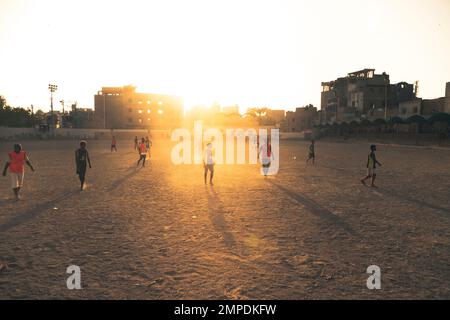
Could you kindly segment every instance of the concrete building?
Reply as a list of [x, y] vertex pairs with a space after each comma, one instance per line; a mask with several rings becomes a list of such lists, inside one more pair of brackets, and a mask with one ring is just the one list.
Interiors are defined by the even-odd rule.
[[285, 118], [285, 110], [275, 110], [269, 109], [268, 111], [267, 109], [267, 114], [266, 116], [268, 119], [273, 121], [277, 127], [280, 127]]
[[388, 74], [384, 73], [380, 74], [376, 74], [374, 69], [365, 69], [350, 73], [345, 77], [339, 78], [333, 81], [322, 83], [321, 104], [321, 108], [325, 113], [325, 122], [348, 122], [357, 119], [366, 118], [370, 119], [383, 118], [389, 118], [397, 115], [400, 102], [411, 100], [415, 98], [414, 85], [403, 82], [396, 84], [390, 84], [390, 79]]
[[179, 126], [181, 123], [183, 115], [183, 102], [181, 98], [175, 96], [146, 93], [137, 93], [134, 86], [126, 86], [122, 87], [104, 87], [95, 96], [95, 118], [98, 127], [112, 129], [133, 129], [138, 128], [167, 129]]
[[404, 119], [406, 119], [414, 115], [421, 115], [422, 113], [422, 100], [421, 98], [417, 98], [412, 100], [400, 102], [399, 105], [399, 114], [398, 116]]
[[290, 111], [286, 112], [286, 130], [289, 132], [299, 132], [311, 129], [317, 124], [317, 120], [319, 116], [319, 114], [316, 107], [310, 105], [305, 107], [297, 108], [295, 112]]
[[399, 116], [403, 118], [407, 118], [415, 114], [420, 115], [427, 117], [432, 115], [436, 113], [450, 113], [450, 82], [447, 82], [445, 90], [445, 96], [440, 98], [432, 99], [428, 99], [416, 98], [411, 100], [405, 101], [400, 102], [399, 107]]
[[446, 112], [445, 110], [446, 104], [446, 97], [440, 97], [442, 98], [430, 99], [423, 99], [422, 101], [421, 114], [424, 116], [430, 116], [435, 113], [439, 113]]

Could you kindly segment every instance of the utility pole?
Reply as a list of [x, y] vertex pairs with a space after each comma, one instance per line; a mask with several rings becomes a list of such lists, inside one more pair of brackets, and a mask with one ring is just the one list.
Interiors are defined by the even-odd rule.
[[103, 96], [103, 112], [104, 110], [103, 117], [104, 129], [106, 129], [106, 100], [105, 93], [102, 92]]
[[34, 106], [35, 105], [31, 104], [31, 119], [33, 129], [35, 125], [34, 116]]
[[51, 126], [52, 130], [55, 129], [55, 123], [53, 107], [53, 94], [57, 89], [57, 85], [51, 84], [50, 85], [49, 83], [48, 88], [51, 94]]
[[65, 110], [65, 101], [64, 100], [60, 100], [60, 102], [62, 106], [62, 112], [64, 116]]
[[64, 122], [65, 106], [65, 102], [64, 100], [60, 100], [60, 102], [62, 106], [62, 112], [61, 123], [61, 127], [64, 127]]
[[385, 107], [384, 118], [386, 122], [387, 120], [387, 115], [388, 103], [387, 99], [388, 93], [387, 95], [388, 88], [387, 90], [388, 86], [387, 76], [385, 74], [384, 78], [385, 86]]

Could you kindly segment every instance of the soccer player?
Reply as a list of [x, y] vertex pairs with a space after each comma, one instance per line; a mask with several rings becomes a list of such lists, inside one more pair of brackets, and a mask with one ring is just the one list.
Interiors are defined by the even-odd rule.
[[116, 153], [117, 151], [117, 142], [115, 136], [112, 137], [111, 146], [111, 152], [113, 152], [113, 149]]
[[142, 167], [145, 167], [145, 163], [147, 154], [147, 147], [145, 142], [145, 138], [142, 138], [138, 148], [140, 157], [137, 163], [137, 166], [139, 166], [140, 162], [143, 161], [142, 163]]
[[271, 162], [274, 158], [271, 147], [271, 143], [270, 142], [266, 143], [263, 142], [260, 147], [259, 150], [259, 157], [261, 162], [262, 168], [262, 172], [265, 177], [268, 175], [270, 169], [271, 163]]
[[376, 178], [376, 167], [377, 163], [381, 167], [381, 163], [376, 159], [375, 150], [376, 152], [376, 145], [371, 145], [370, 148], [370, 152], [368, 156], [367, 163], [367, 176], [360, 180], [363, 185], [366, 185], [365, 181], [370, 178], [371, 178], [371, 187], [375, 187], [374, 183]]
[[137, 150], [138, 150], [138, 138], [139, 137], [135, 136], [134, 143], [134, 149]]
[[19, 192], [23, 185], [24, 175], [25, 170], [24, 165], [26, 163], [34, 173], [35, 170], [30, 161], [25, 151], [22, 150], [21, 144], [14, 144], [14, 151], [8, 154], [9, 158], [5, 165], [3, 172], [3, 176], [6, 176], [7, 170], [9, 167], [9, 172], [11, 179], [11, 183], [14, 194], [16, 200], [20, 200], [20, 196]]
[[80, 189], [82, 191], [84, 190], [85, 182], [85, 177], [87, 169], [87, 163], [89, 166], [89, 168], [92, 168], [88, 151], [86, 148], [87, 142], [83, 140], [81, 141], [80, 142], [80, 148], [75, 151], [76, 173], [78, 174], [79, 178], [81, 184]]
[[315, 142], [316, 141], [312, 140], [310, 145], [309, 148], [309, 155], [306, 162], [308, 163], [308, 162], [312, 159], [313, 166], [315, 163]]
[[210, 173], [210, 184], [213, 185], [214, 170], [214, 166], [215, 164], [213, 156], [212, 143], [208, 143], [206, 148], [204, 152], [203, 160], [204, 172], [204, 181], [205, 185], [207, 182], [207, 178], [208, 170]]
[[145, 139], [146, 146], [148, 153], [150, 159], [151, 154], [150, 153], [150, 148], [152, 145], [152, 143], [148, 136]]

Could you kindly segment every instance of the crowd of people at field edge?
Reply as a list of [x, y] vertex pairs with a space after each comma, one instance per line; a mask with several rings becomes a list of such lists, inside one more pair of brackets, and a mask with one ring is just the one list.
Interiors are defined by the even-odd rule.
[[[12, 151], [7, 154], [9, 158], [4, 167], [2, 176], [6, 176], [8, 171], [10, 177], [12, 189], [16, 200], [20, 200], [20, 191], [23, 186], [25, 167], [25, 163], [34, 172], [35, 170], [21, 144], [15, 144]], [[85, 184], [87, 167], [92, 168], [86, 141], [82, 140], [79, 145], [79, 147], [75, 152], [76, 173], [79, 178], [81, 191], [85, 189]], [[366, 180], [371, 179], [370, 187], [375, 187], [376, 171], [377, 165], [381, 167], [381, 163], [376, 159], [376, 145], [371, 145], [366, 164], [367, 171], [367, 175], [359, 181], [366, 186]], [[209, 171], [209, 183], [213, 185], [214, 170], [215, 162], [213, 154], [213, 146], [210, 141], [206, 146], [203, 155], [204, 179], [204, 183], [207, 184], [207, 177]], [[139, 153], [138, 166], [142, 163], [142, 167], [145, 167], [146, 160], [153, 142], [147, 137], [142, 137], [140, 141], [136, 135], [134, 142], [134, 149]], [[270, 142], [260, 145], [258, 139], [258, 149], [264, 176], [267, 176], [273, 157]], [[309, 145], [306, 163], [312, 160], [313, 166], [315, 163], [315, 142], [313, 139]], [[111, 152], [117, 152], [117, 141], [114, 135], [111, 142]]]

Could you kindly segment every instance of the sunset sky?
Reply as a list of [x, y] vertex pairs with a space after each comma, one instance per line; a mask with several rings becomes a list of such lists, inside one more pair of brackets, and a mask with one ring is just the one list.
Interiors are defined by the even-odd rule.
[[196, 104], [210, 104], [217, 101], [222, 105], [238, 104], [243, 108], [250, 106], [265, 106], [290, 110], [309, 103], [320, 106], [320, 83], [363, 68], [375, 68], [378, 74], [385, 71], [391, 75], [391, 81], [420, 82], [419, 96], [427, 98], [444, 96], [445, 82], [450, 81], [450, 0], [346, 0], [342, 1], [282, 0], [151, 0], [147, 1], [81, 0], [0, 0], [0, 92], [11, 105], [49, 109], [48, 83], [55, 83], [59, 88], [54, 100], [78, 101], [80, 107], [93, 107], [93, 95], [104, 86], [118, 86], [133, 84], [142, 92], [177, 94], [184, 98], [186, 108]]

